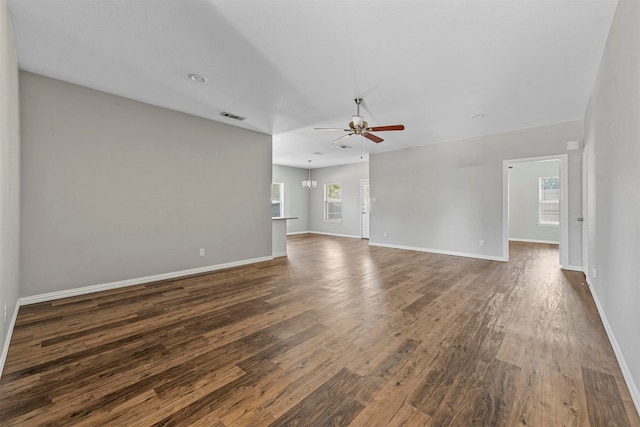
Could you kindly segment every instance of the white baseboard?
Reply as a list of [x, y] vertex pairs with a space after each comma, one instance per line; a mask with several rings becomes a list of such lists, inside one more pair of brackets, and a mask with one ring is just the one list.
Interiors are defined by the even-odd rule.
[[25, 305], [38, 303], [87, 294], [130, 286], [175, 278], [214, 271], [228, 268], [272, 260], [272, 256], [263, 257], [232, 262], [166, 273], [112, 282], [53, 292], [19, 298], [20, 305]]
[[15, 308], [8, 328], [7, 333], [1, 355], [0, 356], [0, 378], [2, 375], [3, 369], [7, 358], [9, 347], [11, 341], [12, 335], [15, 325], [19, 308], [21, 304], [19, 298], [16, 302]]
[[509, 241], [520, 242], [529, 243], [533, 243], [552, 244], [559, 245], [559, 241], [542, 240], [534, 239], [514, 238], [509, 238]]
[[569, 270], [573, 271], [584, 272], [583, 267], [581, 266], [565, 265], [560, 267], [564, 270]]
[[307, 230], [309, 231], [303, 231], [287, 233], [287, 236], [295, 235], [308, 234], [326, 235], [329, 236], [339, 237], [356, 238], [361, 239], [361, 236], [357, 235], [345, 234], [330, 233], [326, 232], [314, 231]]
[[309, 231], [308, 233], [312, 234], [325, 235], [331, 236], [340, 237], [354, 238], [361, 239], [361, 236], [359, 235], [341, 234], [324, 232], [314, 231]]
[[272, 256], [274, 258], [282, 257], [286, 257], [287, 256], [287, 252], [280, 252], [276, 253], [273, 253]]
[[502, 257], [479, 254], [467, 253], [426, 248], [422, 247], [418, 247], [399, 245], [379, 243], [370, 241], [369, 245], [373, 246], [377, 246], [398, 249], [408, 250], [432, 253], [447, 255], [458, 256], [470, 258], [482, 259], [496, 261], [500, 261], [504, 262], [509, 261]]
[[[593, 297], [609, 340], [613, 349], [620, 367], [626, 384], [637, 412], [640, 414], [640, 390], [635, 382], [619, 345], [616, 339], [612, 329], [607, 319], [604, 311], [598, 299], [597, 294], [592, 286], [589, 284], [589, 289]], [[588, 284], [590, 281], [587, 274]]]

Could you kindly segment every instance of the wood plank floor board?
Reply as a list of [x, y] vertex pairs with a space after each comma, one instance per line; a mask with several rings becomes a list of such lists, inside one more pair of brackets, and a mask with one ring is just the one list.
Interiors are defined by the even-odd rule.
[[354, 398], [357, 391], [361, 386], [363, 377], [344, 368], [310, 394], [297, 405], [274, 421], [273, 425], [346, 425], [365, 407]]
[[588, 421], [587, 413], [588, 415], [586, 396], [581, 391], [585, 389], [582, 380], [574, 378], [568, 375], [553, 371], [550, 371], [549, 376], [550, 380], [548, 390], [554, 395], [544, 399], [552, 404], [550, 406], [552, 412], [551, 417], [556, 425], [576, 426], [587, 425]]
[[545, 405], [543, 394], [543, 381], [542, 372], [538, 368], [528, 367], [521, 370], [516, 381], [516, 387], [517, 393], [514, 397], [514, 403], [511, 411], [509, 423], [510, 426], [540, 426], [544, 425], [541, 415], [541, 406]]
[[338, 373], [342, 368], [338, 362], [339, 358], [333, 353], [319, 353], [326, 356], [323, 360], [318, 360], [318, 363], [314, 365], [314, 369], [287, 385], [284, 391], [276, 398], [269, 399], [267, 403], [267, 409], [275, 418], [279, 417], [297, 405], [304, 399]]
[[589, 418], [591, 425], [616, 426], [623, 427], [630, 426], [615, 378], [611, 375], [588, 368], [583, 368], [583, 377], [584, 385], [588, 407]]
[[[407, 355], [406, 359], [396, 368], [397, 372], [388, 379], [373, 396], [370, 403], [354, 420], [354, 425], [392, 425], [391, 421], [403, 407], [408, 405], [415, 408], [409, 401], [409, 394], [420, 385], [432, 361], [436, 359], [446, 349], [436, 346], [426, 347], [423, 342], [412, 353]], [[424, 415], [417, 418], [431, 419], [426, 413], [419, 411]]]
[[245, 266], [25, 306], [19, 311], [0, 387], [0, 425], [15, 426], [255, 426], [280, 425], [429, 426], [596, 426], [605, 425], [640, 426], [638, 417], [582, 273], [559, 270], [557, 245], [511, 242], [509, 263], [369, 246], [365, 240], [313, 235], [290, 236], [287, 257]]
[[[218, 409], [214, 412], [226, 423], [233, 425], [240, 423], [246, 425], [265, 425], [264, 423], [256, 424], [245, 424], [243, 419], [256, 421], [265, 417], [273, 418], [269, 423], [275, 420], [275, 416], [281, 415], [309, 394], [309, 391], [299, 390], [303, 387], [308, 387], [315, 382], [317, 388], [329, 378], [336, 374], [334, 363], [337, 356], [319, 347], [314, 352], [298, 356], [294, 365], [279, 363], [280, 369], [266, 376], [252, 387], [246, 389], [244, 393], [235, 393], [234, 402]], [[247, 407], [251, 407], [251, 411], [247, 411]]]

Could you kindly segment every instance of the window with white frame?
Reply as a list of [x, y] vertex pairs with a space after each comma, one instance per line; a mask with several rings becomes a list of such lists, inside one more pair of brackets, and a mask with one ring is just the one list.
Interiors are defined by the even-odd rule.
[[329, 183], [324, 185], [324, 221], [331, 221], [340, 222], [342, 219], [342, 185], [338, 183]]
[[284, 217], [284, 182], [273, 182], [271, 189], [272, 213], [272, 217]]
[[538, 223], [541, 225], [559, 225], [560, 214], [559, 210], [560, 188], [560, 182], [559, 177], [539, 177], [539, 204]]

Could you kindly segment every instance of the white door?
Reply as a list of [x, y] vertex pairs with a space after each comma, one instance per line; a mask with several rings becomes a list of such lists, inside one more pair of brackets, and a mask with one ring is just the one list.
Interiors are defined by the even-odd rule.
[[361, 235], [363, 239], [369, 239], [370, 231], [369, 232], [370, 206], [370, 189], [368, 180], [361, 180], [361, 198], [360, 196], [361, 204]]

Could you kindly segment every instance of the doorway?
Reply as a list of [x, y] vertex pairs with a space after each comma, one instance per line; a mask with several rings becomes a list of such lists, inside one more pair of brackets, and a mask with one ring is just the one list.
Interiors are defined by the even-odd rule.
[[360, 190], [361, 212], [361, 239], [369, 239], [370, 233], [370, 189], [369, 180], [360, 180]]
[[[511, 215], [515, 213], [510, 211], [512, 186], [519, 185], [516, 181], [511, 179], [511, 171], [519, 166], [523, 169], [529, 165], [554, 161], [558, 162], [557, 176], [540, 176], [535, 178], [533, 191], [538, 193], [538, 199], [534, 206], [535, 224], [533, 228], [543, 229], [547, 227], [557, 227], [556, 233], [559, 244], [559, 265], [564, 266], [568, 265], [568, 187], [567, 154], [519, 159], [503, 160], [503, 261], [509, 261], [509, 239], [514, 227], [511, 227], [510, 221]], [[553, 198], [557, 198], [556, 219], [552, 219], [549, 208], [554, 205], [544, 196], [549, 193], [554, 194]], [[557, 240], [555, 239], [533, 238], [521, 238], [516, 240], [550, 243], [544, 240]], [[554, 187], [559, 185], [559, 189], [554, 191]], [[551, 225], [550, 222], [556, 222], [557, 225]], [[547, 232], [552, 231], [547, 228]]]

